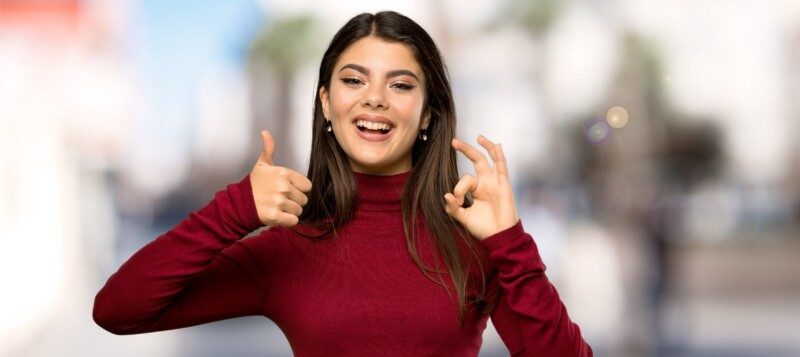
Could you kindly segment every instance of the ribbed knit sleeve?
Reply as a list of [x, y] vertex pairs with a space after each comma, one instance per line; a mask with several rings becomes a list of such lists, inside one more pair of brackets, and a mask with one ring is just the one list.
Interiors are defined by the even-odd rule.
[[261, 314], [264, 294], [259, 282], [257, 262], [241, 239], [263, 225], [257, 216], [249, 175], [242, 180], [218, 192], [208, 204], [194, 212], [170, 230], [146, 245], [129, 258], [109, 279], [95, 297], [93, 317], [98, 325], [115, 334], [133, 334], [172, 329], [241, 316]]
[[499, 289], [500, 299], [497, 306], [491, 313], [492, 322], [512, 356], [593, 356], [592, 348], [583, 339], [578, 325], [572, 322], [556, 290], [545, 275], [545, 266], [539, 254], [537, 246], [531, 236], [524, 231], [520, 219], [515, 225], [486, 238], [481, 242], [487, 251], [490, 263], [496, 271], [495, 276], [490, 283], [490, 288]]

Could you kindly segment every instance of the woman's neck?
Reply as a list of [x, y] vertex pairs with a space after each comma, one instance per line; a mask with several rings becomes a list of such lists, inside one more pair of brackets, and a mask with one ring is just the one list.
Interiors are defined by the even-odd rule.
[[408, 171], [390, 175], [380, 175], [357, 172], [353, 172], [357, 184], [358, 196], [358, 209], [369, 211], [399, 211], [403, 190], [411, 172]]

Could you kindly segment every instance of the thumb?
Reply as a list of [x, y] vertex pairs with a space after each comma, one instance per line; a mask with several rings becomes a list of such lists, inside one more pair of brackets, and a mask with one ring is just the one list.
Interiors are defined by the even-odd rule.
[[459, 223], [463, 223], [465, 211], [466, 209], [460, 206], [456, 197], [452, 193], [448, 193], [444, 195], [445, 203], [445, 210], [448, 215], [456, 219]]
[[273, 165], [273, 158], [275, 150], [275, 144], [273, 139], [270, 133], [266, 130], [262, 130], [261, 135], [263, 143], [263, 149], [259, 158], [259, 162], [265, 163], [269, 165]]

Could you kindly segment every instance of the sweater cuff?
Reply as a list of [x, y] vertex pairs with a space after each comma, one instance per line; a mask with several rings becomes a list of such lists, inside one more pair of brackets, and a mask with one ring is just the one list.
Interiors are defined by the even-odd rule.
[[482, 245], [490, 251], [495, 250], [504, 245], [521, 237], [527, 239], [522, 224], [521, 219], [518, 219], [517, 223], [512, 226], [494, 234], [480, 241]]
[[263, 224], [258, 216], [253, 194], [249, 173], [239, 182], [235, 185], [239, 188], [240, 197], [242, 204], [238, 206], [239, 213], [247, 230], [251, 232], [263, 226]]

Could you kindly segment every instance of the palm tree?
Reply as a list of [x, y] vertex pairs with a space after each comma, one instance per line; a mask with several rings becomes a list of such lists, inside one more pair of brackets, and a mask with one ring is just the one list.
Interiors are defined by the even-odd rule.
[[[539, 112], [543, 120], [551, 125], [553, 122], [554, 110], [546, 88], [546, 76], [549, 70], [547, 46], [544, 45], [545, 39], [570, 2], [566, 0], [507, 0], [501, 5], [500, 10], [491, 22], [487, 25], [487, 30], [491, 31], [503, 28], [510, 28], [519, 30], [527, 36], [534, 50], [527, 57], [532, 59], [533, 66], [528, 73], [532, 73], [529, 80], [537, 95]], [[519, 166], [526, 170], [520, 175], [532, 179], [540, 174], [530, 171], [538, 165], [523, 165]], [[561, 162], [567, 158], [554, 156], [552, 162]], [[558, 169], [557, 167], [548, 167], [545, 171], [551, 172]], [[550, 150], [556, 155], [560, 155], [559, 150]], [[534, 118], [525, 118], [529, 120]]]
[[536, 53], [536, 67], [534, 70], [534, 81], [540, 91], [543, 92], [544, 86], [544, 81], [543, 74], [546, 73], [545, 51], [541, 45], [542, 39], [546, 37], [555, 22], [562, 13], [569, 1], [559, 0], [510, 0], [503, 6], [499, 16], [490, 24], [490, 28], [494, 28], [504, 26], [511, 26], [520, 28], [528, 35], [529, 35], [535, 46], [538, 46]]
[[[290, 121], [293, 115], [292, 108], [292, 89], [296, 73], [319, 48], [317, 40], [317, 20], [308, 14], [289, 17], [277, 18], [264, 28], [256, 38], [250, 50], [248, 68], [251, 79], [251, 100], [254, 118], [251, 133], [257, 133], [263, 129], [269, 129], [279, 146], [274, 159], [277, 164], [293, 168], [297, 167], [293, 153], [294, 149], [290, 143]], [[257, 144], [260, 149], [261, 141], [259, 136], [254, 134]]]
[[[800, 99], [800, 84], [797, 83], [800, 81], [800, 27], [794, 33], [790, 42], [789, 79], [788, 94], [790, 106], [790, 116], [793, 122], [793, 132], [800, 130], [800, 104], [797, 103]], [[791, 135], [794, 137], [791, 152], [796, 154], [790, 156], [789, 171], [787, 178], [789, 192], [793, 198], [794, 203], [795, 221], [800, 221], [800, 158], [797, 153], [800, 153], [800, 139], [795, 135]]]

